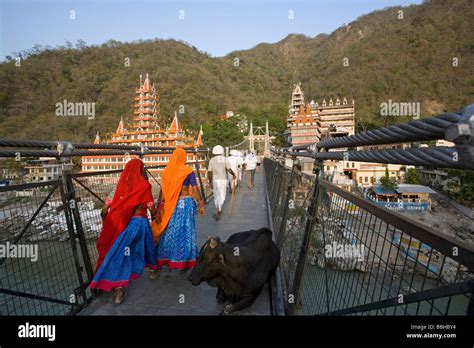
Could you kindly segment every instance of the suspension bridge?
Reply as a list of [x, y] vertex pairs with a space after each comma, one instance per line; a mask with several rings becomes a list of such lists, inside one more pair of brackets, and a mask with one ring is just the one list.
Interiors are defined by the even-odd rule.
[[[275, 240], [281, 250], [280, 265], [256, 303], [239, 314], [279, 315], [474, 315], [474, 245], [456, 239], [405, 215], [389, 210], [354, 193], [346, 191], [324, 179], [324, 160], [368, 161], [382, 163], [474, 170], [474, 108], [471, 104], [460, 111], [412, 121], [350, 136], [324, 140], [310, 145], [271, 149], [268, 127], [251, 127], [245, 141], [230, 148], [255, 150], [255, 143], [263, 142], [264, 165], [257, 177], [257, 191], [246, 190], [244, 186], [237, 194], [233, 215], [216, 222], [209, 217], [213, 210], [209, 190], [200, 178], [199, 183], [207, 202], [207, 214], [198, 220], [198, 243], [203, 243], [208, 233], [225, 239], [234, 232], [267, 226], [273, 231]], [[107, 297], [97, 297], [88, 289], [93, 273], [92, 267], [97, 257], [95, 245], [101, 226], [98, 210], [107, 194], [117, 182], [120, 170], [86, 173], [64, 172], [60, 180], [0, 187], [0, 194], [14, 198], [2, 205], [0, 217], [0, 235], [2, 242], [14, 245], [38, 243], [40, 252], [37, 262], [15, 258], [0, 259], [0, 311], [2, 315], [132, 315], [219, 314], [220, 308], [215, 302], [215, 291], [206, 286], [192, 287], [179, 274], [163, 273], [157, 281], [149, 280], [146, 276], [130, 285], [129, 296], [121, 306], [113, 305]], [[32, 157], [47, 156], [59, 158], [82, 156], [131, 154], [136, 155], [170, 153], [172, 148], [147, 148], [135, 146], [0, 139], [0, 157]], [[444, 139], [454, 142], [454, 147], [433, 147], [380, 150], [362, 150], [361, 146], [424, 141], [429, 141]], [[333, 257], [325, 252], [328, 245], [350, 245], [352, 249], [364, 250], [360, 256]], [[311, 158], [314, 163], [313, 173], [302, 172], [298, 166], [298, 158]], [[186, 148], [189, 153], [207, 153], [207, 149]], [[154, 195], [159, 189], [159, 182], [151, 176]], [[293, 166], [288, 168], [286, 159], [292, 159]]]

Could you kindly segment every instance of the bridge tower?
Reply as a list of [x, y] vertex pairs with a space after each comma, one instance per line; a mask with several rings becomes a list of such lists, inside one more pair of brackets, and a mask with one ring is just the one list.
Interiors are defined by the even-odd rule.
[[254, 123], [250, 122], [249, 139], [249, 149], [250, 151], [254, 151], [255, 150], [254, 143], [254, 137], [253, 128], [253, 124]]
[[268, 121], [266, 121], [265, 128], [265, 135], [264, 152], [264, 156], [267, 157], [270, 155], [270, 145], [269, 128]]

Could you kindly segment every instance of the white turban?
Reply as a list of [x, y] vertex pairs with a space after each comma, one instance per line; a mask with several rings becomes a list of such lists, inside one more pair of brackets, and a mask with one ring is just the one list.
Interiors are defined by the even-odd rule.
[[217, 155], [223, 155], [224, 151], [224, 149], [221, 145], [217, 145], [213, 147], [212, 154]]

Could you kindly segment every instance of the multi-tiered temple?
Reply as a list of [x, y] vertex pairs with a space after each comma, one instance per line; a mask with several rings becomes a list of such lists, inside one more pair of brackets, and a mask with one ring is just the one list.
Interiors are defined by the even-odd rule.
[[[292, 145], [301, 145], [314, 143], [325, 139], [355, 134], [355, 104], [353, 100], [349, 103], [346, 98], [341, 99], [337, 98], [328, 100], [324, 99], [319, 103], [312, 100], [306, 105], [303, 91], [299, 83], [294, 88], [289, 108], [289, 115], [287, 119], [286, 141]], [[346, 160], [341, 161], [335, 160], [324, 160], [324, 177], [347, 190], [350, 190], [356, 186], [363, 187], [369, 187], [379, 182], [381, 177], [385, 176], [386, 169], [389, 173], [389, 176], [399, 182], [403, 181], [408, 167], [396, 164], [384, 164], [352, 161], [349, 155]], [[303, 170], [311, 171], [313, 164], [312, 160], [302, 158], [300, 160]], [[328, 151], [348, 151], [348, 148], [336, 148]], [[400, 144], [391, 144], [389, 148], [403, 146]], [[383, 145], [376, 145], [379, 150]], [[364, 150], [363, 146], [356, 149]]]
[[[200, 132], [196, 140], [192, 137], [188, 136], [185, 131], [181, 128], [176, 112], [171, 123], [168, 127], [164, 127], [164, 123], [160, 116], [160, 97], [154, 85], [147, 74], [145, 80], [140, 75], [140, 86], [135, 93], [134, 115], [132, 124], [126, 126], [122, 117], [115, 132], [105, 139], [104, 143], [141, 146], [148, 147], [152, 146], [165, 147], [172, 147], [183, 146], [196, 148], [202, 145], [202, 132]], [[90, 172], [123, 169], [127, 161], [127, 156], [119, 155], [113, 156], [82, 156], [82, 172]], [[143, 160], [146, 166], [166, 165], [169, 160], [170, 154], [161, 154], [159, 155], [152, 154], [144, 156]], [[205, 155], [198, 154], [197, 156], [193, 153], [188, 153], [187, 160], [190, 165], [196, 164], [196, 160], [201, 163], [206, 161]], [[159, 178], [163, 169], [155, 169], [154, 172], [156, 172]], [[98, 133], [94, 143], [102, 143]], [[200, 171], [204, 172], [205, 169], [203, 165]]]
[[320, 104], [312, 99], [310, 103], [305, 104], [304, 93], [300, 84], [296, 84], [293, 91], [291, 102], [289, 108], [289, 116], [287, 120], [287, 141], [293, 145], [298, 145], [314, 143], [328, 137], [332, 137], [350, 135], [354, 134], [355, 126], [354, 120], [355, 116], [355, 108], [353, 99], [349, 104], [346, 98], [340, 99], [336, 98], [335, 103], [331, 97], [328, 102], [324, 98]]

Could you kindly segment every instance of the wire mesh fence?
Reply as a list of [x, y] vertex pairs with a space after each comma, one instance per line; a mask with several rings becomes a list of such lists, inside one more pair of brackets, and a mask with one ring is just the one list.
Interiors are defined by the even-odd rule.
[[[94, 296], [88, 287], [93, 275], [97, 258], [96, 243], [102, 227], [101, 210], [107, 198], [112, 199], [122, 170], [117, 170], [86, 173], [65, 173], [62, 180], [0, 187], [0, 258], [0, 279], [0, 315], [56, 315], [75, 314]], [[160, 175], [165, 166], [146, 167], [147, 176], [152, 188], [152, 193], [156, 200], [161, 192]], [[197, 175], [201, 191], [208, 202], [211, 194], [202, 168]], [[23, 256], [18, 257], [20, 248]], [[195, 169], [198, 165], [191, 164]]]
[[0, 315], [36, 315], [47, 314], [60, 315], [70, 313], [79, 308], [85, 302], [79, 291], [82, 281], [78, 269], [78, 260], [76, 251], [72, 246], [74, 239], [71, 226], [72, 221], [70, 216], [64, 207], [64, 197], [60, 180], [42, 183], [0, 187], [0, 238], [3, 258], [0, 259]]
[[[294, 299], [294, 306], [287, 305], [288, 314], [311, 315], [457, 315], [473, 314], [474, 306], [473, 294], [474, 286], [473, 266], [474, 262], [474, 248], [470, 245], [447, 236], [400, 214], [388, 210], [355, 194], [346, 191], [326, 181], [307, 179], [306, 184], [301, 185], [306, 176], [294, 168], [290, 171], [281, 164], [267, 159], [265, 164], [275, 230], [282, 252], [281, 268], [284, 293], [286, 300]], [[314, 209], [309, 209], [308, 202], [315, 197]], [[300, 199], [294, 194], [301, 190]]]
[[265, 159], [264, 163], [267, 182], [269, 192], [269, 202], [271, 207], [274, 231], [277, 244], [281, 250], [280, 267], [282, 283], [283, 298], [290, 300], [285, 302], [286, 310], [289, 311], [289, 306], [293, 293], [295, 275], [308, 217], [306, 213], [308, 209], [313, 186], [313, 177], [309, 175], [305, 175], [295, 167], [290, 170], [281, 163], [277, 164], [269, 159]]

